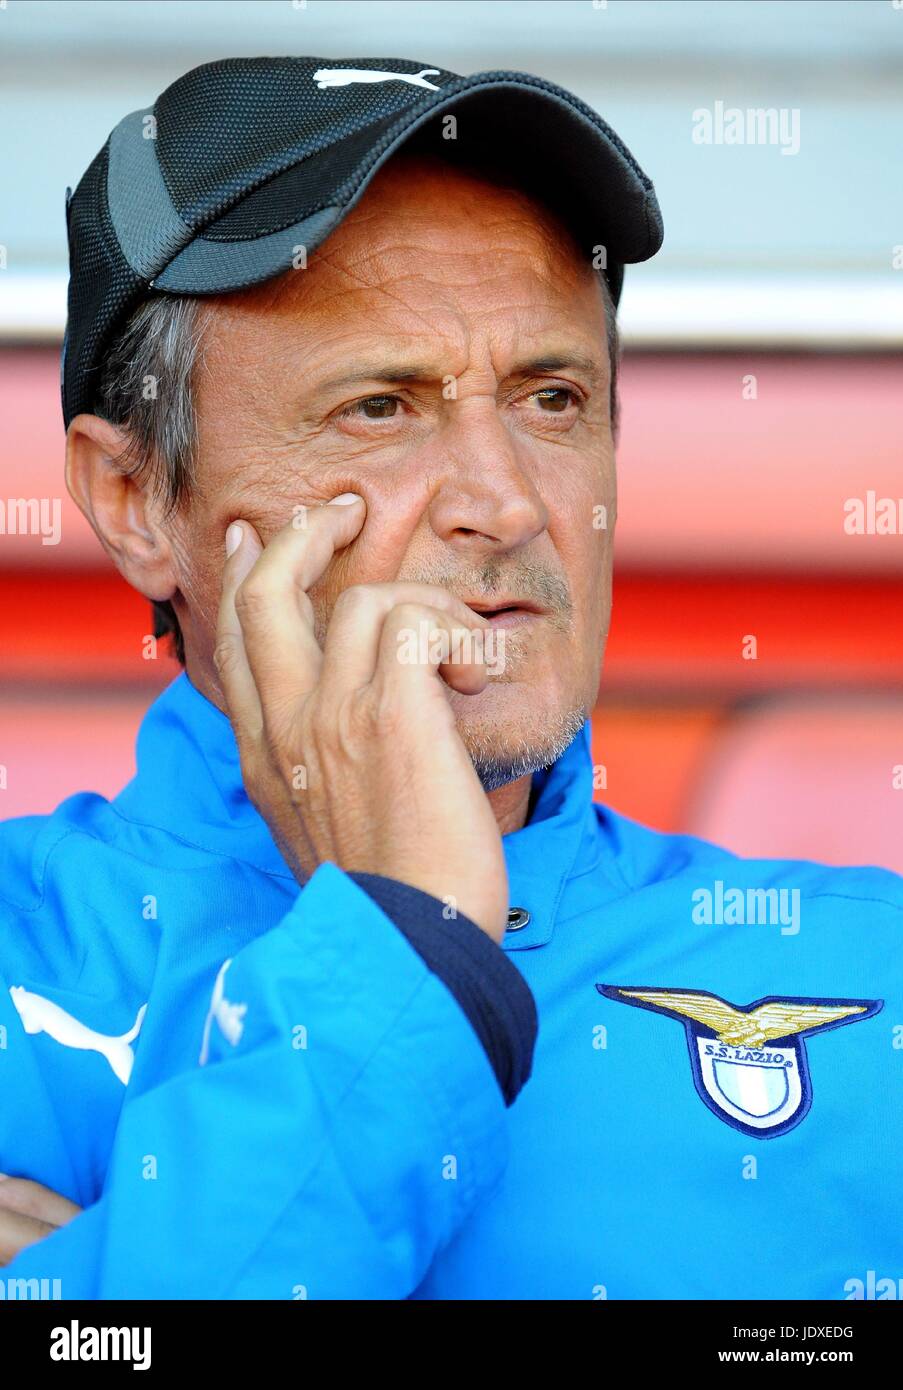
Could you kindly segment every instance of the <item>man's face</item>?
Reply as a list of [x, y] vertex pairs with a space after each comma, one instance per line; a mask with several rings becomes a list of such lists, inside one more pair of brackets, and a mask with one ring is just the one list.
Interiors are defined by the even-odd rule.
[[488, 787], [552, 760], [570, 742], [595, 700], [609, 618], [615, 481], [604, 302], [596, 277], [555, 221], [525, 196], [431, 162], [402, 158], [383, 169], [357, 207], [303, 270], [211, 302], [203, 368], [196, 383], [199, 447], [196, 485], [175, 523], [179, 592], [174, 599], [185, 634], [188, 672], [221, 705], [212, 657], [225, 528], [235, 518], [251, 521], [264, 543], [308, 507], [349, 491], [362, 495], [368, 507], [363, 529], [310, 592], [321, 638], [338, 595], [351, 584], [404, 580], [438, 583], [480, 609], [525, 603], [535, 610], [492, 620], [504, 667], [478, 696], [449, 692], [460, 733]]

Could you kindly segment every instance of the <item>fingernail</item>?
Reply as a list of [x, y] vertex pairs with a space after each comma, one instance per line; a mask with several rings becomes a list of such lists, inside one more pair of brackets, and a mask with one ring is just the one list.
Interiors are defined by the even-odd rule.
[[228, 527], [225, 538], [225, 547], [227, 559], [240, 547], [243, 533], [242, 528], [238, 523], [234, 522]]
[[332, 499], [328, 505], [349, 505], [355, 502], [363, 499], [357, 494], [350, 492], [338, 496]]

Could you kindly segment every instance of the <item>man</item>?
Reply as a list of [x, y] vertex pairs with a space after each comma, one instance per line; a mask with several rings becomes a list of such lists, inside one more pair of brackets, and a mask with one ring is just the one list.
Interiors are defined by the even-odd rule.
[[81, 794], [48, 816], [5, 826], [0, 1153], [0, 1227], [11, 1278], [59, 1279], [63, 1297], [847, 1298], [868, 1273], [903, 1274], [899, 1030], [903, 1014], [899, 945], [903, 884], [887, 872], [746, 861], [693, 839], [652, 833], [593, 803], [588, 731], [608, 626], [614, 517], [615, 308], [624, 264], [655, 254], [662, 230], [652, 186], [616, 136], [575, 97], [525, 74], [464, 77], [404, 60], [253, 59], [200, 67], [118, 127], [68, 204], [72, 280], [63, 376], [68, 486], [124, 577], [152, 601], [187, 668], [150, 709], [138, 740], [138, 776], [113, 802]]

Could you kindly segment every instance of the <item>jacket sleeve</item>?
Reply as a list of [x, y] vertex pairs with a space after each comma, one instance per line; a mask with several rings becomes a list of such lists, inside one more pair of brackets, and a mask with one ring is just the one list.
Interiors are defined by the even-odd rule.
[[22, 1252], [7, 1269], [7, 1277], [59, 1279], [62, 1298], [404, 1298], [417, 1287], [435, 1254], [500, 1180], [506, 1157], [505, 1100], [483, 1045], [452, 993], [364, 889], [331, 863], [319, 867], [280, 924], [239, 951], [223, 977], [223, 1000], [206, 1042], [206, 1063], [125, 1100], [101, 1199], [66, 1227]]

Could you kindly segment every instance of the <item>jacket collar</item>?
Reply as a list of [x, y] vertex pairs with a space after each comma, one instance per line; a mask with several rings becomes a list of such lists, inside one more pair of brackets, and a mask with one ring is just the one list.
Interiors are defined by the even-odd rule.
[[503, 944], [507, 951], [544, 946], [552, 937], [561, 898], [569, 877], [588, 867], [593, 850], [598, 858], [597, 821], [593, 805], [593, 780], [591, 746], [591, 723], [587, 719], [579, 735], [549, 768], [533, 774], [532, 807], [526, 826], [502, 838], [509, 878], [510, 906], [525, 908], [530, 914], [530, 923], [518, 931], [507, 931]]
[[289, 879], [293, 877], [262, 818], [249, 799], [243, 786], [236, 741], [228, 718], [192, 684], [184, 671], [161, 693], [148, 710], [139, 729], [137, 744], [137, 775], [114, 802], [116, 811], [131, 822], [164, 830], [185, 843], [250, 865], [268, 874]]
[[[137, 742], [137, 775], [114, 801], [116, 812], [132, 823], [159, 828], [186, 844], [242, 862], [280, 879], [294, 878], [267, 827], [244, 791], [236, 742], [229, 719], [194, 687], [184, 672], [153, 703], [142, 721]], [[551, 938], [560, 899], [566, 883], [593, 844], [596, 821], [592, 805], [592, 769], [589, 720], [579, 735], [550, 768], [534, 774], [531, 815], [525, 827], [502, 838], [510, 882], [510, 905], [530, 912], [530, 923], [520, 930], [507, 932], [504, 944], [510, 950], [541, 946]]]

